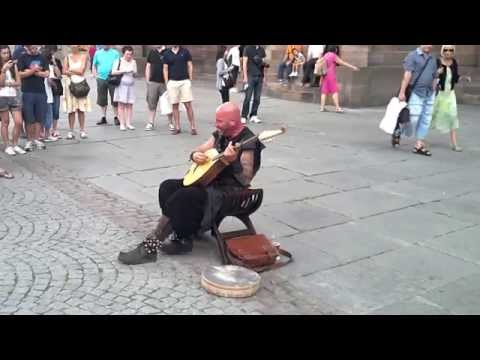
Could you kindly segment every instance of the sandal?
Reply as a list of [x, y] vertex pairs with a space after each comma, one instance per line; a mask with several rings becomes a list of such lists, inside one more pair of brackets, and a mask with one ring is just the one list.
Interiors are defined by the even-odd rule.
[[172, 135], [176, 135], [181, 133], [181, 130], [179, 129], [174, 129], [176, 130], [172, 131], [171, 135], [172, 133]]
[[191, 129], [191, 135], [198, 135], [197, 131], [195, 130], [197, 129]]
[[5, 169], [1, 169], [0, 172], [0, 178], [11, 179], [15, 178], [14, 177], [14, 175], [6, 170]]
[[334, 111], [337, 113], [345, 113], [345, 110], [341, 108], [337, 109]]
[[413, 149], [413, 153], [420, 154], [418, 155], [430, 156], [428, 157], [432, 156], [431, 152], [423, 147], [419, 148], [414, 147], [416, 148]]

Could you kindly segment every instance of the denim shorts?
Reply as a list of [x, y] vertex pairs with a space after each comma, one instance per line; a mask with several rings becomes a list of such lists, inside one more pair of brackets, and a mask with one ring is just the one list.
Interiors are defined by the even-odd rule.
[[40, 123], [44, 123], [47, 112], [47, 95], [40, 93], [23, 93], [23, 114], [24, 120], [26, 124], [32, 124], [37, 122]]
[[22, 109], [22, 101], [21, 97], [17, 95], [18, 96], [12, 97], [0, 97], [0, 112], [9, 111], [18, 111]]

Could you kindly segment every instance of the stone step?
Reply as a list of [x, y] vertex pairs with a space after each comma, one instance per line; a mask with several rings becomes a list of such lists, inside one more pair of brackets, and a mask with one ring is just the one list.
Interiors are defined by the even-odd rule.
[[460, 86], [462, 87], [465, 94], [478, 95], [480, 95], [480, 81], [472, 81], [472, 83], [462, 83]]
[[463, 104], [474, 105], [480, 105], [480, 94], [476, 94], [476, 95], [464, 93], [462, 97], [460, 98], [459, 99], [459, 103]]

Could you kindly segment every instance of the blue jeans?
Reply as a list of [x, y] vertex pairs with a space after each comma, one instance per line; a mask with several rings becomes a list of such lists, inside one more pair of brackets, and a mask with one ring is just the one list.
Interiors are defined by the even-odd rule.
[[[257, 116], [258, 109], [260, 104], [262, 90], [263, 86], [263, 82], [264, 78], [262, 77], [248, 77], [248, 87], [246, 91], [242, 109], [242, 114], [241, 112], [243, 118], [248, 118], [253, 116]], [[250, 111], [250, 102], [253, 94], [253, 103]]]
[[47, 103], [47, 108], [46, 115], [44, 119], [43, 126], [45, 130], [45, 136], [47, 136], [48, 137], [50, 133], [50, 129], [52, 128], [53, 118], [53, 111], [54, 103]]
[[424, 140], [427, 136], [432, 118], [435, 96], [434, 92], [430, 97], [421, 97], [414, 93], [412, 93], [408, 102], [408, 106], [410, 113], [410, 122], [403, 130], [403, 134], [408, 137], [410, 137], [415, 134], [416, 140]]
[[58, 121], [59, 119], [60, 100], [60, 96], [53, 96], [53, 101], [54, 101], [52, 105], [53, 105], [52, 112], [53, 117], [53, 121]]
[[278, 80], [284, 80], [286, 79], [286, 75], [285, 73], [287, 70], [287, 76], [292, 70], [292, 63], [291, 63], [287, 65], [286, 62], [283, 62], [279, 64], [277, 76]]

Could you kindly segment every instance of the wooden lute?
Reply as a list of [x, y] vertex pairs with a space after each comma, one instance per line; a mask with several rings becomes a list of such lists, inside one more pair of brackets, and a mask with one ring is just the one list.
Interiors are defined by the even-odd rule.
[[[215, 149], [213, 148], [206, 151], [205, 155], [209, 158], [205, 163], [200, 165], [195, 163], [190, 167], [183, 180], [183, 185], [186, 186], [197, 185], [208, 186], [224, 169], [227, 166], [224, 162], [220, 161], [224, 155], [224, 152], [220, 153]], [[283, 127], [278, 130], [267, 130], [262, 132], [258, 135], [256, 135], [240, 143], [234, 145], [236, 149], [240, 149], [243, 146], [258, 139], [261, 141], [267, 141], [286, 132], [286, 128]]]

